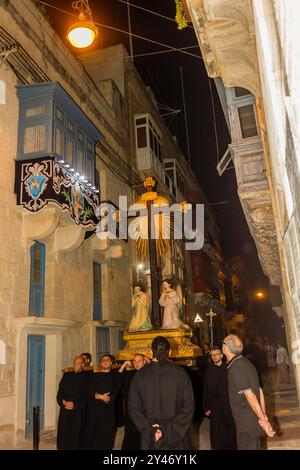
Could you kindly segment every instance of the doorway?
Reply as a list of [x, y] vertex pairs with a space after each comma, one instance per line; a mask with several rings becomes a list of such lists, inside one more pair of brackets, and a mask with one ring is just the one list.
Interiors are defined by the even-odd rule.
[[27, 384], [26, 407], [26, 420], [25, 431], [26, 435], [33, 433], [33, 406], [40, 406], [40, 429], [43, 429], [44, 425], [44, 400], [45, 378], [45, 336], [39, 335], [28, 335], [27, 362]]

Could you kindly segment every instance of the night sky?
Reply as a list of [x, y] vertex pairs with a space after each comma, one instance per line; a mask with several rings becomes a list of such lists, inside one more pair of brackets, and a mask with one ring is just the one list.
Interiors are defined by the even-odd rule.
[[[213, 115], [213, 108], [209, 85], [209, 79], [202, 59], [185, 55], [179, 52], [167, 53], [134, 58], [134, 62], [145, 84], [151, 88], [159, 104], [182, 110], [170, 126], [171, 133], [177, 136], [179, 145], [184, 154], [187, 155], [187, 148], [180, 74], [180, 67], [182, 67], [186, 99], [187, 118], [189, 130], [192, 168], [215, 214], [220, 231], [221, 246], [225, 257], [242, 256], [247, 267], [251, 289], [250, 296], [257, 289], [268, 289], [268, 280], [263, 274], [257, 255], [256, 249], [238, 199], [236, 179], [234, 169], [227, 170], [220, 178], [216, 170], [218, 158]], [[192, 27], [179, 31], [175, 22], [169, 21], [133, 7], [131, 7], [132, 33], [178, 48], [197, 45], [197, 39]], [[89, 0], [95, 22], [128, 31], [127, 14], [127, 6], [119, 0]], [[211, 80], [219, 146], [219, 159], [223, 156], [230, 141], [230, 137], [213, 80]], [[282, 323], [271, 310], [268, 299], [256, 310], [260, 318], [259, 322], [267, 335], [274, 336], [278, 335]], [[91, 48], [107, 47], [122, 42], [129, 52], [129, 36], [101, 26], [99, 38]], [[131, 3], [157, 12], [175, 19], [175, 0], [130, 0]], [[74, 21], [72, 17], [51, 8], [47, 8], [48, 13], [51, 17], [52, 25], [64, 39], [69, 25]], [[134, 55], [138, 55], [165, 50], [163, 46], [152, 44], [140, 39], [133, 38]], [[71, 1], [49, 0], [47, 3], [73, 13]], [[201, 55], [200, 48], [187, 49], [190, 53]], [[227, 201], [224, 205], [213, 203]]]

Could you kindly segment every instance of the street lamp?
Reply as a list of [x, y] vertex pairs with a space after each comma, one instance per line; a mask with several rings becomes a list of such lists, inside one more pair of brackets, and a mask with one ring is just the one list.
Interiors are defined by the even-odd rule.
[[94, 41], [98, 35], [98, 29], [95, 25], [92, 19], [92, 12], [89, 6], [88, 0], [77, 0], [72, 3], [72, 8], [79, 11], [79, 21], [72, 24], [67, 33], [67, 38], [73, 47], [80, 48], [85, 48], [90, 46]]
[[256, 293], [256, 297], [260, 299], [264, 298], [264, 292], [260, 291], [257, 291]]

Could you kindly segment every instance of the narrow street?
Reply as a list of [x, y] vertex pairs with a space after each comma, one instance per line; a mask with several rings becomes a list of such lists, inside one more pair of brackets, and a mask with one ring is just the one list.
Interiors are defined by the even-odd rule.
[[267, 447], [270, 450], [293, 450], [300, 449], [300, 410], [295, 387], [293, 383], [290, 385], [280, 385], [278, 391], [272, 392], [267, 401], [268, 410], [274, 410], [270, 415], [277, 433], [274, 438], [268, 440]]
[[[300, 27], [300, 0], [70, 0], [12, 0], [0, 2], [0, 135], [2, 150], [0, 164], [0, 450], [96, 450], [147, 449], [188, 449], [192, 451], [218, 449], [261, 450], [300, 450]], [[214, 454], [201, 452], [201, 466], [207, 454], [210, 467]], [[274, 454], [261, 452], [258, 459], [269, 458]], [[60, 459], [59, 452], [49, 458]]]

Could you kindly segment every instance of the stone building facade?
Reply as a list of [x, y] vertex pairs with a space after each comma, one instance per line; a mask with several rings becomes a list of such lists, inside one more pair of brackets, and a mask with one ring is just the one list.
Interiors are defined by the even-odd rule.
[[[0, 6], [0, 89], [0, 136], [1, 140], [0, 177], [0, 409], [0, 446], [6, 448], [21, 444], [32, 431], [32, 406], [39, 405], [41, 409], [41, 425], [44, 430], [55, 430], [57, 418], [56, 392], [63, 368], [70, 366], [75, 355], [90, 350], [95, 363], [103, 352], [116, 353], [122, 345], [122, 335], [130, 320], [132, 286], [137, 276], [137, 261], [131, 241], [101, 239], [95, 235], [98, 202], [108, 201], [118, 206], [119, 195], [126, 195], [130, 205], [143, 190], [143, 177], [150, 175], [158, 179], [159, 187], [173, 202], [184, 199], [185, 188], [198, 191], [197, 183], [177, 145], [160, 116], [154, 101], [122, 47], [94, 53], [103, 61], [105, 54], [114, 59], [95, 71], [87, 56], [74, 57], [31, 1], [12, 0]], [[189, 254], [178, 246], [167, 255], [161, 276], [172, 276], [185, 283], [186, 305], [194, 304]], [[147, 140], [144, 147], [137, 145], [137, 118], [145, 120]], [[191, 308], [185, 312], [189, 319], [194, 315]]]
[[[299, 16], [299, 2], [280, 0], [185, 0], [187, 11], [194, 25], [209, 76], [215, 79], [230, 127], [232, 141], [230, 148], [236, 171], [239, 195], [251, 233], [255, 241], [262, 266], [272, 285], [277, 290], [275, 311], [284, 318], [299, 397], [300, 393], [299, 343], [300, 337], [299, 273], [300, 259], [299, 178], [299, 70], [299, 30], [297, 20]], [[282, 293], [283, 304], [278, 300]]]

